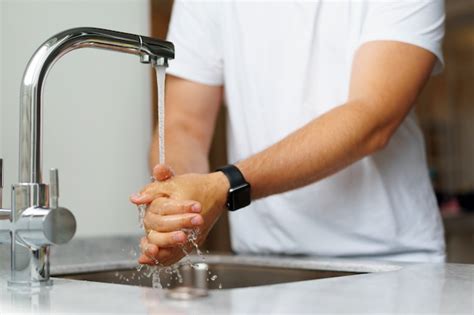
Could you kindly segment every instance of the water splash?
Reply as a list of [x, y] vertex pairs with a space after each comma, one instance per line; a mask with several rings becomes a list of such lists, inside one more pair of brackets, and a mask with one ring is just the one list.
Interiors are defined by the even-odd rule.
[[195, 228], [193, 229], [182, 229], [182, 230], [187, 236], [187, 241], [193, 246], [196, 251], [197, 255], [198, 255], [202, 258], [204, 258], [202, 251], [199, 249], [199, 245], [197, 244], [197, 240], [200, 233], [200, 232], [199, 228]]
[[144, 219], [146, 212], [146, 208], [147, 206], [143, 204], [137, 206], [138, 212], [138, 219], [139, 227], [142, 229], [144, 229]]
[[[175, 280], [179, 283], [183, 283], [183, 278], [180, 272], [180, 268], [183, 266], [188, 266], [196, 270], [196, 264], [191, 259], [190, 255], [195, 251], [199, 258], [200, 262], [205, 262], [205, 257], [198, 244], [198, 239], [201, 231], [197, 228], [192, 229], [181, 229], [187, 235], [187, 242], [179, 246], [184, 255], [184, 257], [178, 262], [170, 266], [165, 266], [160, 263], [158, 259], [154, 258], [154, 266], [144, 265], [137, 265], [136, 269], [139, 274], [137, 279], [142, 279], [143, 277], [152, 279], [152, 287], [162, 289], [171, 286], [170, 282], [163, 284], [161, 281], [161, 272], [165, 272], [169, 276], [167, 279]], [[209, 270], [206, 282], [215, 281], [218, 277], [217, 275], [213, 275]], [[140, 227], [143, 227], [143, 220], [146, 207], [141, 207], [143, 215], [139, 215], [139, 223]], [[129, 282], [130, 280], [120, 274], [116, 276], [122, 281]], [[131, 280], [135, 280], [135, 274], [132, 274]], [[219, 285], [220, 289], [223, 286]], [[129, 253], [136, 255], [136, 253]]]
[[155, 288], [162, 289], [163, 287], [161, 283], [160, 274], [161, 270], [159, 268], [152, 273], [152, 287]]

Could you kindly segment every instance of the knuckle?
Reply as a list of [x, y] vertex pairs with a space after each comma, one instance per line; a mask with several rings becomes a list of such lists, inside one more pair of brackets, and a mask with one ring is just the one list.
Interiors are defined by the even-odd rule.
[[148, 233], [147, 238], [148, 242], [154, 244], [156, 244], [158, 239], [159, 239], [159, 235], [157, 231], [152, 230]]
[[143, 225], [148, 229], [153, 228], [153, 223], [154, 223], [151, 217], [152, 216], [148, 214], [146, 215], [145, 216], [143, 220]]
[[162, 216], [160, 215], [155, 215], [154, 218], [154, 223], [157, 230], [160, 230], [164, 228], [164, 224], [163, 220], [164, 221]]
[[164, 215], [168, 212], [169, 212], [170, 207], [170, 203], [168, 202], [162, 202], [158, 208], [158, 211], [157, 211], [160, 215]]

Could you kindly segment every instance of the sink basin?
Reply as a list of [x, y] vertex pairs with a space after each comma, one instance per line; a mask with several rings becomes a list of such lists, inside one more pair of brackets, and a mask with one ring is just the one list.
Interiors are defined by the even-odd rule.
[[[328, 266], [309, 266], [296, 259], [291, 260], [274, 258], [254, 259], [240, 259], [233, 256], [206, 257], [205, 264], [208, 269], [204, 271], [204, 278], [209, 290], [239, 288], [299, 281], [321, 279], [362, 274], [367, 272], [344, 270], [325, 270]], [[55, 276], [70, 279], [118, 284], [153, 287], [153, 277], [149, 269], [145, 268], [140, 271], [132, 267], [109, 270], [94, 271], [79, 273], [64, 273]], [[180, 282], [176, 274], [170, 274], [163, 270], [159, 273], [161, 285], [166, 288], [175, 288], [182, 285], [183, 281]], [[195, 278], [198, 271], [185, 265], [180, 270], [185, 286], [190, 278]], [[301, 262], [295, 265], [292, 261]]]

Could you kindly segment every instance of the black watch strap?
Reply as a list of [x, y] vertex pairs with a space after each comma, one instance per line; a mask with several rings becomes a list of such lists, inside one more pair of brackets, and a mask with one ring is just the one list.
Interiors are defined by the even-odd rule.
[[232, 165], [226, 165], [228, 166], [221, 167], [216, 170], [223, 172], [228, 179], [230, 184], [227, 200], [227, 207], [231, 212], [249, 205], [251, 201], [250, 185], [245, 179], [242, 173], [236, 166]]

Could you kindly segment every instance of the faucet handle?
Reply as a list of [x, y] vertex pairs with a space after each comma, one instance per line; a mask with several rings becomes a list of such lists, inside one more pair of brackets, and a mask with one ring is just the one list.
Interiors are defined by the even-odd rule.
[[50, 169], [50, 188], [49, 186], [50, 192], [50, 207], [53, 209], [58, 208], [59, 190], [59, 186], [58, 169], [54, 168]]

